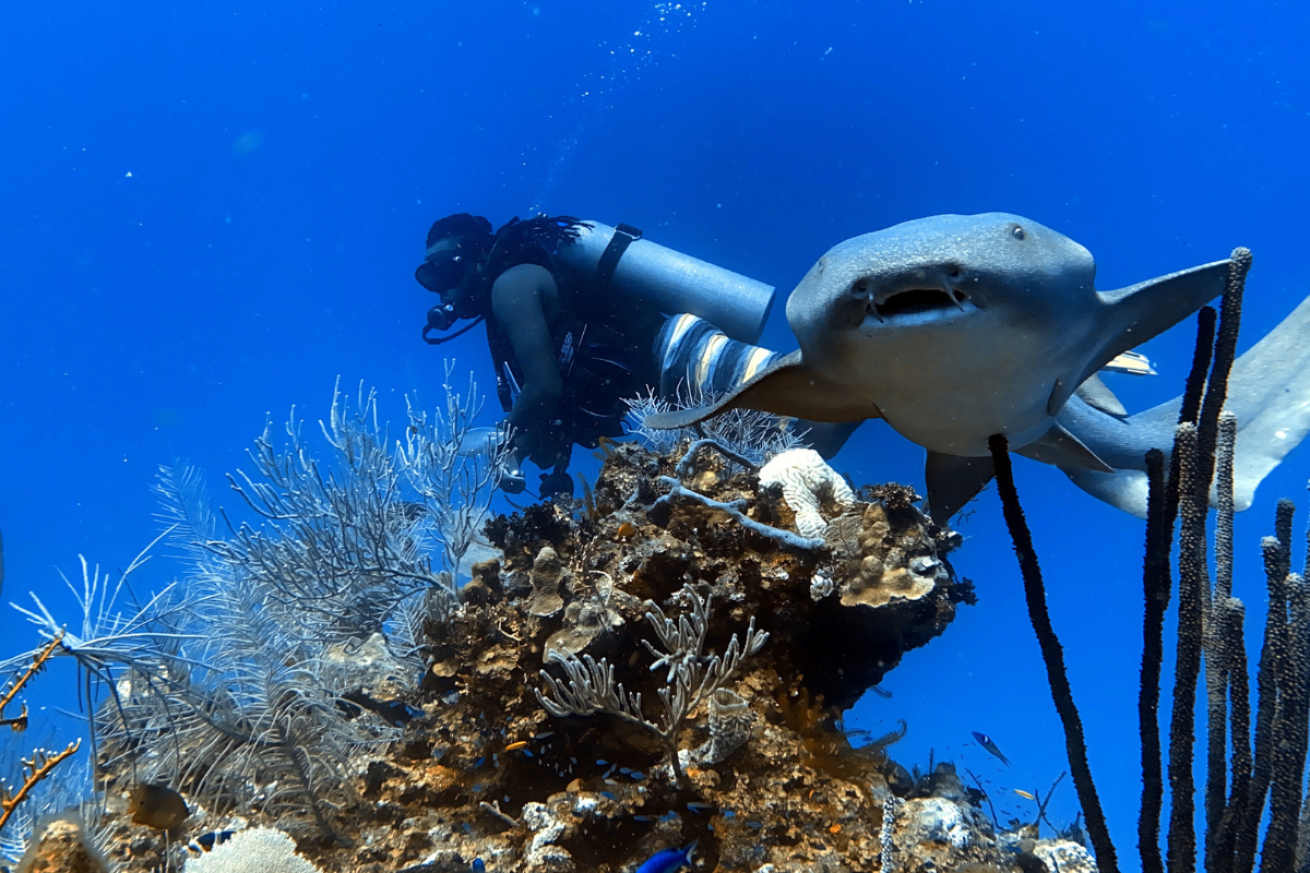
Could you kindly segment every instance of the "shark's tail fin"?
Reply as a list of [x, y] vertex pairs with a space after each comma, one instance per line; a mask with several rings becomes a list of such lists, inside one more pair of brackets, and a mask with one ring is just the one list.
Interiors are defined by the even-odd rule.
[[[1251, 505], [1256, 488], [1310, 432], [1310, 298], [1306, 299], [1268, 334], [1235, 361], [1229, 379], [1225, 409], [1236, 416], [1238, 425], [1234, 471], [1235, 508], [1242, 511]], [[1079, 487], [1116, 506], [1144, 518], [1146, 507], [1146, 488], [1143, 457], [1153, 447], [1169, 452], [1180, 405], [1179, 398], [1122, 420], [1073, 399], [1058, 419], [1115, 469], [1113, 474], [1071, 469], [1064, 470]]]

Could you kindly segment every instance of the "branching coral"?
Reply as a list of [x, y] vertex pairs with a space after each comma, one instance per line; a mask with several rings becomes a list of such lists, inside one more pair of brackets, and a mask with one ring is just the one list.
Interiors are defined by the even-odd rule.
[[728, 448], [741, 459], [734, 462], [758, 465], [780, 453], [806, 445], [804, 431], [798, 432], [793, 429], [792, 420], [781, 418], [770, 413], [742, 408], [733, 409], [703, 423], [695, 429], [657, 430], [645, 427], [645, 421], [648, 415], [712, 403], [714, 398], [710, 393], [668, 400], [651, 393], [628, 400], [628, 428], [655, 452], [670, 453], [680, 444], [702, 438], [710, 438]]
[[[82, 740], [78, 739], [57, 753], [42, 749], [35, 749], [30, 757], [21, 761], [26, 772], [21, 786], [15, 791], [7, 785], [0, 786], [0, 832], [4, 828], [21, 804], [27, 799], [38, 784], [49, 776], [57, 765], [74, 754], [79, 749]], [[24, 702], [20, 716], [6, 718], [3, 713], [28, 682], [45, 666], [61, 643], [61, 633], [39, 651], [24, 672], [11, 682], [0, 696], [0, 726], [9, 726], [13, 732], [22, 732], [26, 727], [29, 713]]]
[[[138, 780], [164, 781], [215, 806], [257, 807], [272, 815], [312, 819], [319, 831], [348, 841], [334, 824], [335, 810], [353, 801], [350, 776], [361, 751], [398, 735], [374, 707], [358, 671], [341, 670], [339, 654], [398, 629], [400, 657], [413, 653], [425, 621], [447, 622], [458, 609], [453, 581], [489, 497], [491, 478], [484, 461], [459, 455], [452, 446], [467, 433], [476, 405], [475, 391], [467, 402], [447, 390], [446, 407], [433, 422], [411, 408], [406, 448], [394, 447], [378, 418], [375, 394], [361, 390], [354, 406], [336, 391], [328, 420], [319, 424], [329, 449], [323, 456], [310, 445], [294, 412], [285, 429], [288, 444], [277, 447], [268, 428], [250, 453], [256, 472], [229, 477], [233, 489], [263, 521], [256, 527], [211, 514], [198, 473], [188, 469], [164, 470], [159, 484], [168, 536], [189, 563], [185, 601], [166, 592], [123, 610], [126, 579], [144, 560], [139, 557], [114, 587], [84, 566], [82, 634], [65, 636], [56, 653], [73, 656], [88, 671], [87, 700], [95, 735], [104, 735], [111, 756], [101, 764], [129, 761]], [[58, 623], [38, 599], [36, 611], [23, 610], [50, 635]], [[96, 708], [96, 690], [110, 693], [111, 705]], [[446, 572], [433, 569], [434, 559], [446, 562]], [[472, 507], [454, 508], [464, 498]]]
[[648, 601], [646, 617], [664, 649], [663, 653], [645, 639], [642, 644], [656, 659], [649, 669], [668, 668], [666, 685], [658, 691], [663, 707], [658, 722], [649, 720], [642, 710], [641, 694], [628, 692], [621, 683], [616, 683], [614, 667], [603, 658], [599, 661], [586, 654], [581, 659], [552, 650], [548, 659], [563, 666], [566, 682], [543, 670], [539, 672], [546, 690], [534, 689], [540, 704], [554, 716], [609, 714], [653, 733], [663, 741], [677, 785], [685, 780], [678, 757], [677, 734], [690, 713], [733, 678], [743, 659], [757, 653], [768, 639], [768, 632], [757, 631], [751, 618], [742, 644], [735, 633], [722, 655], [704, 656], [705, 637], [709, 624], [710, 598], [703, 598], [688, 585], [682, 589], [683, 597], [690, 602], [690, 612], [673, 621], [655, 603]]
[[677, 480], [670, 477], [660, 477], [659, 481], [668, 487], [669, 491], [654, 502], [654, 506], [664, 505], [679, 497], [695, 500], [708, 508], [723, 512], [747, 529], [775, 541], [785, 547], [802, 550], [819, 548], [823, 546], [823, 539], [802, 537], [785, 530], [766, 525], [748, 516], [742, 511], [746, 504], [746, 500], [736, 500], [729, 502], [718, 501], [685, 487]]
[[500, 470], [509, 461], [511, 444], [509, 439], [494, 440], [486, 451], [470, 451], [465, 448], [474, 430], [473, 423], [484, 405], [471, 374], [465, 395], [455, 392], [450, 384], [455, 365], [448, 360], [445, 371], [444, 408], [432, 417], [411, 403], [405, 441], [399, 452], [398, 465], [409, 483], [421, 497], [426, 511], [419, 528], [440, 543], [443, 566], [453, 580], [458, 581], [487, 516], [489, 504]]
[[[334, 453], [329, 463], [320, 461], [301, 432], [303, 423], [293, 414], [284, 428], [289, 442], [281, 451], [273, 444], [270, 426], [249, 453], [258, 475], [229, 475], [231, 486], [265, 522], [259, 529], [245, 524], [233, 528], [228, 540], [216, 540], [205, 531], [202, 542], [223, 564], [259, 578], [269, 591], [270, 606], [315, 614], [296, 621], [313, 621], [315, 637], [363, 638], [382, 630], [383, 622], [402, 600], [420, 588], [446, 587], [453, 596], [453, 580], [434, 573], [426, 551], [420, 548], [422, 517], [402, 500], [402, 473], [385, 428], [378, 425], [375, 393], [361, 390], [354, 409], [335, 391], [329, 420], [319, 424]], [[429, 438], [421, 433], [410, 437], [412, 447]], [[409, 467], [428, 469], [417, 459]]]

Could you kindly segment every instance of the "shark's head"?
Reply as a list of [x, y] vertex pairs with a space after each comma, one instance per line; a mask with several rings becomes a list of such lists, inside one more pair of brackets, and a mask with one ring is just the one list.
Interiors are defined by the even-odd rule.
[[1035, 221], [1002, 212], [969, 216], [945, 215], [915, 220], [847, 240], [828, 251], [797, 286], [787, 302], [787, 316], [808, 362], [848, 363], [850, 354], [867, 355], [867, 341], [873, 339], [899, 357], [916, 347], [937, 353], [961, 342], [971, 348], [986, 332], [995, 343], [997, 330], [1026, 333], [1027, 327], [1073, 316], [1094, 301], [1095, 262], [1087, 248]]

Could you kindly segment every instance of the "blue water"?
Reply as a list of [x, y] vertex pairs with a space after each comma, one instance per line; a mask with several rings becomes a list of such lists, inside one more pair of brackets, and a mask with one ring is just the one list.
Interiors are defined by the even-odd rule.
[[[965, 2], [708, 3], [400, 3], [8, 4], [0, 16], [0, 412], [0, 518], [7, 570], [3, 600], [22, 600], [30, 587], [67, 610], [57, 567], [73, 576], [78, 556], [121, 568], [158, 532], [150, 486], [157, 466], [182, 459], [203, 467], [220, 504], [234, 505], [222, 474], [249, 464], [243, 453], [269, 417], [280, 424], [293, 405], [311, 422], [326, 414], [334, 382], [376, 385], [391, 419], [402, 419], [406, 391], [436, 402], [443, 356], [418, 340], [430, 298], [411, 278], [430, 221], [455, 210], [486, 214], [495, 224], [540, 209], [641, 226], [651, 239], [789, 290], [827, 247], [856, 234], [939, 212], [1011, 211], [1034, 218], [1090, 247], [1105, 289], [1223, 257], [1237, 244], [1254, 249], [1242, 348], [1251, 345], [1309, 292], [1304, 276], [1310, 118], [1309, 11], [1298, 4], [1097, 3]], [[910, 723], [894, 757], [907, 765], [951, 757], [988, 779], [1015, 817], [1031, 818], [1033, 808], [1008, 789], [1044, 790], [1067, 764], [995, 492], [986, 493], [966, 525], [955, 568], [977, 582], [980, 603], [887, 677], [892, 699], [869, 698], [850, 715], [854, 727]], [[1116, 843], [1131, 870], [1139, 786], [1135, 705], [1140, 637], [1141, 524], [1077, 491], [1056, 470], [1021, 460], [1016, 466]], [[1274, 497], [1304, 497], [1310, 450], [1303, 446], [1261, 487], [1255, 508], [1239, 517], [1239, 592], [1252, 608], [1263, 599], [1257, 537], [1270, 531]], [[921, 481], [921, 452], [882, 425], [868, 425], [834, 462], [858, 481]], [[1133, 411], [1178, 394], [1190, 357], [1191, 323], [1145, 347], [1161, 375], [1114, 386]], [[478, 330], [447, 349], [491, 385], [488, 358]], [[53, 671], [32, 703], [69, 705], [71, 675]], [[3, 653], [33, 646], [31, 630], [5, 607]], [[1005, 770], [972, 742], [971, 730], [987, 732], [1014, 763]], [[779, 304], [765, 339], [776, 348], [794, 347]], [[1054, 820], [1069, 820], [1076, 805], [1067, 779], [1051, 807]], [[171, 567], [161, 558], [142, 572], [141, 585], [166, 584]]]

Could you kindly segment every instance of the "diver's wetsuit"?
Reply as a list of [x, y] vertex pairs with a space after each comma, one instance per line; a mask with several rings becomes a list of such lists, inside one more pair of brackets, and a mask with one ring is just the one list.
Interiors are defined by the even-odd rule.
[[[554, 219], [538, 219], [510, 224], [498, 233], [485, 275], [492, 284], [511, 268], [525, 264], [536, 264], [549, 272], [558, 292], [558, 313], [523, 311], [523, 319], [546, 317], [549, 334], [539, 339], [551, 348], [519, 347], [525, 358], [540, 360], [547, 354], [558, 366], [562, 389], [556, 404], [533, 415], [537, 420], [516, 422], [521, 430], [531, 430], [532, 458], [542, 468], [553, 466], [558, 475], [567, 467], [572, 444], [594, 449], [601, 437], [621, 437], [627, 408], [625, 400], [658, 383], [659, 373], [650, 350], [665, 318], [656, 309], [594, 281], [580, 281], [561, 271], [553, 253], [563, 235], [550, 229]], [[525, 371], [509, 336], [516, 326], [505, 319], [516, 317], [514, 308], [486, 319], [487, 336], [497, 376], [497, 395], [505, 412], [513, 412], [520, 390], [534, 375]]]

